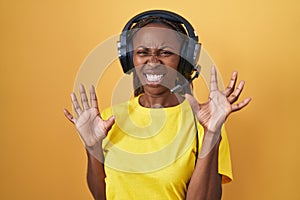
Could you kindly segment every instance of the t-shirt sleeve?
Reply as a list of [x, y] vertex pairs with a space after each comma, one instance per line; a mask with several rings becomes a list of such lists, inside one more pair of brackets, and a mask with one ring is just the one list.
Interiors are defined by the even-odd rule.
[[[219, 146], [218, 166], [218, 171], [222, 176], [222, 184], [230, 182], [233, 180], [232, 170], [230, 153], [229, 144], [226, 131], [225, 128], [225, 126], [223, 126], [221, 132], [222, 139]], [[198, 123], [199, 139], [199, 153], [201, 150], [201, 146], [204, 134], [204, 131], [202, 126]]]
[[231, 160], [230, 153], [229, 144], [226, 131], [224, 126], [223, 125], [221, 134], [222, 138], [221, 143], [220, 141], [219, 151], [218, 164], [219, 162], [218, 168], [219, 174], [223, 175], [222, 176], [222, 183], [226, 183], [231, 182], [233, 178], [232, 171]]

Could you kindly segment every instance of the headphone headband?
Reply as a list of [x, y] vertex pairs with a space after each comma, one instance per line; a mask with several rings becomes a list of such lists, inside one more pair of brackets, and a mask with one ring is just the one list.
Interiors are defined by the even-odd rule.
[[152, 16], [163, 18], [168, 20], [172, 22], [179, 23], [185, 27], [187, 31], [188, 36], [198, 42], [198, 37], [195, 32], [193, 27], [192, 26], [186, 19], [179, 15], [173, 12], [168, 11], [164, 10], [149, 10], [151, 11], [146, 11], [139, 14], [134, 17], [128, 21], [124, 28], [123, 27], [122, 33], [126, 32], [126, 31], [130, 30], [133, 24], [138, 22], [143, 19], [150, 17], [154, 17]]

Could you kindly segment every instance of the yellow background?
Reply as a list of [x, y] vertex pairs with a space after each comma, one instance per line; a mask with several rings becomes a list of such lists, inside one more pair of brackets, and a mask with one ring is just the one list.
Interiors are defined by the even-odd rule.
[[[228, 80], [232, 71], [237, 69], [241, 78], [247, 82], [242, 97], [253, 96], [253, 102], [244, 110], [231, 116], [227, 123], [233, 163], [234, 181], [224, 186], [223, 199], [234, 200], [273, 199], [300, 199], [299, 187], [300, 151], [299, 113], [300, 57], [299, 53], [300, 39], [300, 4], [298, 0], [263, 0], [241, 1], [237, 0], [217, 1], [192, 0], [138, 1], [134, 0], [122, 1], [71, 0], [19, 1], [6, 1], [0, 0], [1, 37], [0, 100], [1, 127], [0, 152], [1, 157], [0, 172], [0, 199], [92, 199], [85, 182], [86, 158], [83, 146], [74, 128], [64, 117], [62, 111], [64, 107], [71, 108], [69, 96], [78, 70], [84, 59], [95, 46], [109, 37], [120, 32], [127, 20], [139, 12], [149, 9], [167, 9], [180, 13], [192, 23], [199, 35], [204, 48], [208, 51], [220, 70], [224, 81]], [[110, 105], [109, 90], [103, 89], [103, 95], [99, 85], [98, 94], [103, 106]], [[203, 101], [208, 94], [200, 79], [194, 82], [200, 85], [195, 93]]]

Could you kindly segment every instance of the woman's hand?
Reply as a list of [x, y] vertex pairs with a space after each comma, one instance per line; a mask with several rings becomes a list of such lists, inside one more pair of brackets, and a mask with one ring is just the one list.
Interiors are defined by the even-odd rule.
[[227, 87], [224, 91], [220, 91], [218, 88], [216, 71], [214, 65], [211, 70], [210, 91], [209, 100], [203, 104], [199, 104], [193, 96], [186, 94], [186, 97], [190, 104], [198, 120], [204, 129], [204, 138], [202, 144], [201, 151], [199, 157], [200, 159], [206, 157], [214, 148], [216, 144], [220, 141], [221, 129], [226, 119], [231, 113], [239, 110], [245, 107], [251, 100], [251, 98], [247, 98], [240, 103], [235, 104], [239, 97], [243, 89], [244, 85], [244, 81], [241, 81], [235, 89], [235, 87], [237, 80], [237, 72], [233, 72], [231, 79]]
[[186, 94], [186, 97], [190, 104], [198, 120], [203, 127], [206, 132], [214, 133], [220, 130], [225, 120], [231, 113], [239, 110], [245, 107], [251, 100], [251, 98], [247, 98], [240, 103], [235, 103], [238, 99], [243, 89], [245, 82], [241, 81], [235, 89], [235, 87], [237, 80], [237, 72], [233, 72], [231, 79], [227, 87], [223, 92], [218, 89], [217, 76], [216, 71], [214, 66], [212, 66], [211, 72], [210, 89], [210, 93], [208, 101], [200, 105], [195, 98], [190, 95]]
[[107, 121], [102, 119], [99, 112], [97, 99], [94, 86], [91, 86], [90, 91], [90, 106], [88, 100], [84, 86], [80, 84], [80, 92], [82, 107], [80, 106], [74, 93], [71, 94], [71, 98], [74, 109], [77, 114], [77, 118], [73, 117], [73, 115], [66, 109], [64, 109], [64, 113], [67, 118], [75, 125], [78, 131], [86, 146], [87, 147], [92, 147], [104, 139], [114, 123], [116, 117], [112, 116]]

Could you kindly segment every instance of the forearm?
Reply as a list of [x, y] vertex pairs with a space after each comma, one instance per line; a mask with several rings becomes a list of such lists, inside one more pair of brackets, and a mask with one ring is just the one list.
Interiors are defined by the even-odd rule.
[[93, 196], [95, 200], [104, 200], [106, 199], [106, 195], [105, 190], [106, 192], [105, 179], [105, 173], [103, 161], [103, 154], [102, 150], [99, 151], [101, 147], [99, 144], [100, 148], [98, 149], [96, 154], [95, 152], [94, 152], [89, 149], [87, 149], [88, 164], [87, 169], [87, 181], [89, 189]]
[[[218, 153], [221, 137], [219, 137], [214, 141], [211, 139], [203, 140], [203, 144], [202, 147], [207, 146], [205, 147], [211, 151], [205, 153], [205, 156], [201, 156], [202, 151], [197, 159], [197, 162], [188, 187], [186, 200], [217, 200], [221, 199], [222, 193], [222, 178], [218, 171]], [[214, 145], [211, 148], [210, 145]]]

